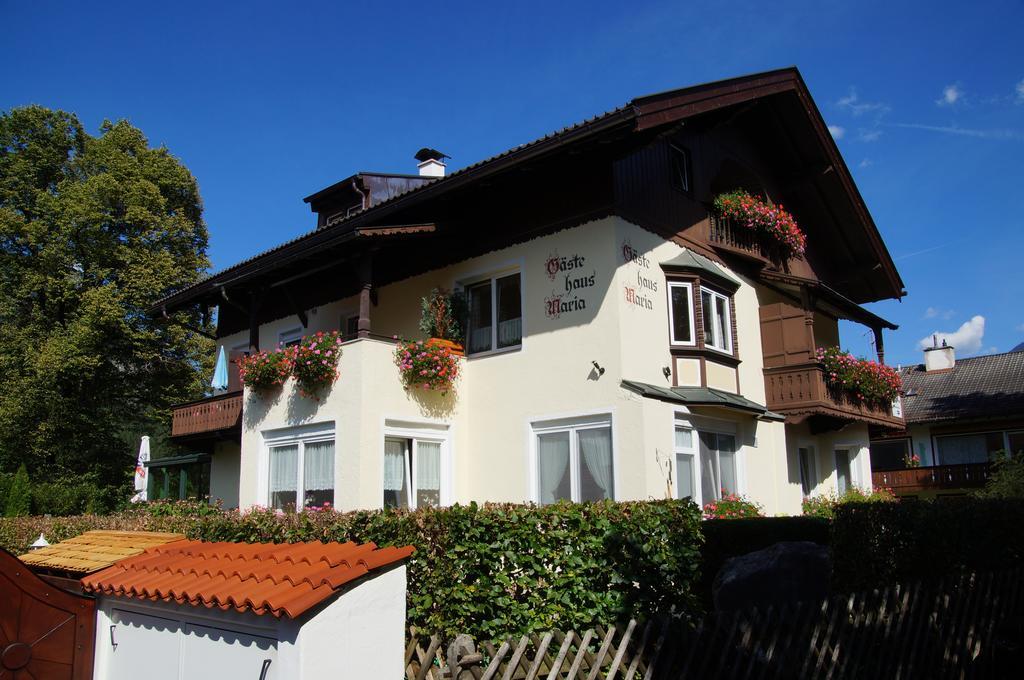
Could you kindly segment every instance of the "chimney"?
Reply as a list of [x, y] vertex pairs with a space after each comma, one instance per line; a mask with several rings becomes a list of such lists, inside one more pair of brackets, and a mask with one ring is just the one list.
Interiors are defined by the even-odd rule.
[[445, 176], [446, 165], [443, 160], [450, 157], [443, 153], [435, 149], [429, 148], [422, 148], [414, 156], [417, 161], [420, 161], [418, 165], [419, 175], [423, 177], [439, 178]]
[[925, 366], [926, 372], [941, 371], [951, 370], [955, 365], [955, 356], [954, 347], [948, 346], [945, 340], [939, 346], [937, 336], [933, 335], [933, 347], [924, 349]]

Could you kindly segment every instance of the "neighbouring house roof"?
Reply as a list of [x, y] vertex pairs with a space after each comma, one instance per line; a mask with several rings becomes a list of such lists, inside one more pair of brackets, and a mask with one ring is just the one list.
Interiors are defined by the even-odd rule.
[[712, 388], [698, 387], [664, 387], [624, 379], [621, 384], [624, 388], [648, 398], [689, 406], [713, 406], [742, 411], [765, 420], [784, 421], [786, 416], [769, 411], [766, 407], [739, 395]]
[[23, 562], [37, 568], [51, 569], [80, 574], [85, 574], [109, 567], [120, 560], [142, 553], [148, 548], [183, 540], [185, 535], [177, 533], [138, 531], [108, 531], [96, 530], [86, 532], [78, 536], [20, 556]]
[[82, 579], [83, 588], [87, 592], [252, 613], [295, 618], [339, 592], [341, 587], [373, 571], [400, 562], [413, 553], [412, 546], [379, 548], [374, 544], [304, 542], [284, 544], [185, 541], [154, 548]]
[[884, 281], [870, 293], [862, 292], [865, 301], [903, 295], [903, 283], [845, 163], [796, 68], [790, 67], [638, 97], [620, 107], [521, 145], [442, 177], [410, 188], [370, 207], [297, 237], [212, 275], [155, 303], [154, 311], [171, 310], [203, 300], [212, 305], [228, 286], [249, 285], [270, 272], [342, 243], [349, 249], [366, 240], [352, 238], [361, 226], [389, 226], [401, 211], [450, 194], [455, 190], [492, 181], [497, 175], [624, 131], [641, 132], [670, 127], [693, 117], [781, 95], [793, 98], [801, 115], [801, 130], [813, 144], [827, 166], [819, 175], [836, 184], [833, 188], [860, 227], [869, 249]]
[[903, 388], [903, 413], [907, 424], [971, 419], [994, 418], [1024, 415], [1024, 351], [958, 359], [952, 369], [929, 372], [921, 365], [904, 368], [901, 373]]

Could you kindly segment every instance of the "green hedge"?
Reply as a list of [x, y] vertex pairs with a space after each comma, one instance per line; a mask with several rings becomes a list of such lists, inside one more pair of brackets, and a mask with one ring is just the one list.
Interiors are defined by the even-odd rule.
[[830, 539], [830, 520], [818, 517], [765, 517], [761, 518], [726, 519], [703, 520], [701, 527], [705, 542], [702, 552], [702, 562], [699, 594], [705, 607], [710, 610], [712, 585], [715, 577], [725, 562], [730, 558], [766, 548], [776, 543], [786, 541], [808, 541], [828, 546]]
[[842, 505], [835, 510], [832, 539], [834, 588], [848, 592], [881, 587], [895, 583], [942, 577], [968, 570], [1001, 570], [1021, 565], [1024, 554], [1024, 499], [980, 499], [963, 497], [942, 500]]
[[417, 550], [408, 563], [408, 622], [424, 630], [450, 634], [466, 632], [486, 638], [552, 628], [579, 629], [633, 617], [666, 613], [684, 616], [699, 614], [696, 586], [701, 542], [699, 509], [689, 501], [654, 501], [633, 503], [561, 503], [542, 507], [510, 505], [460, 506], [434, 510], [337, 513], [330, 511], [280, 515], [263, 509], [243, 514], [190, 504], [157, 504], [112, 515], [46, 519], [34, 517], [0, 521], [0, 544], [19, 553], [43, 531], [52, 542], [95, 528], [182, 531], [192, 538], [215, 541], [373, 541], [380, 545], [414, 545]]

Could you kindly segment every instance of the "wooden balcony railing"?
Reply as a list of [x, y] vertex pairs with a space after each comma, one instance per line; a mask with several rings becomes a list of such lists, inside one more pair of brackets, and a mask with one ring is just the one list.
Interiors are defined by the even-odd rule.
[[767, 406], [770, 410], [786, 415], [801, 416], [819, 415], [866, 422], [887, 427], [903, 427], [904, 419], [892, 415], [891, 408], [884, 408], [874, 405], [859, 403], [845, 395], [828, 388], [824, 376], [824, 369], [816, 361], [800, 364], [764, 369]]
[[174, 407], [172, 414], [172, 437], [195, 435], [233, 429], [239, 426], [242, 412], [243, 396], [241, 392], [233, 392]]
[[987, 462], [979, 463], [922, 467], [885, 471], [876, 471], [872, 473], [872, 482], [874, 487], [885, 487], [892, 490], [898, 495], [934, 491], [976, 488], [984, 485], [991, 472], [991, 464]]
[[735, 224], [731, 219], [718, 217], [712, 211], [709, 215], [709, 224], [708, 243], [717, 249], [728, 251], [741, 256], [756, 260], [764, 264], [771, 262], [778, 262], [782, 259], [779, 249], [766, 242], [764, 238], [752, 230], [742, 225]]

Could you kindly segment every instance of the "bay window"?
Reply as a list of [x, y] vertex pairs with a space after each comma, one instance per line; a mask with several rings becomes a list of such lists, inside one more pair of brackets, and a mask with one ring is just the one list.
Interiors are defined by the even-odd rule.
[[534, 426], [537, 463], [538, 499], [541, 504], [548, 504], [562, 499], [580, 502], [614, 498], [614, 489], [611, 422], [607, 420], [599, 420], [546, 426]]
[[442, 441], [416, 437], [402, 437], [390, 436], [385, 438], [384, 463], [383, 504], [385, 508], [415, 509], [425, 507], [436, 507], [441, 505], [442, 469]]
[[520, 273], [498, 276], [467, 286], [466, 290], [469, 307], [469, 320], [467, 332], [467, 354], [476, 354], [518, 347], [522, 342], [522, 310]]
[[693, 329], [692, 284], [684, 282], [669, 282], [670, 302], [670, 321], [671, 343], [675, 345], [695, 345], [695, 339]]
[[275, 440], [269, 444], [269, 507], [281, 510], [295, 510], [310, 507], [320, 507], [334, 503], [334, 469], [335, 447], [333, 434], [312, 437]]
[[729, 298], [706, 288], [701, 288], [701, 305], [703, 324], [704, 343], [706, 347], [728, 353], [732, 353], [732, 341]]

